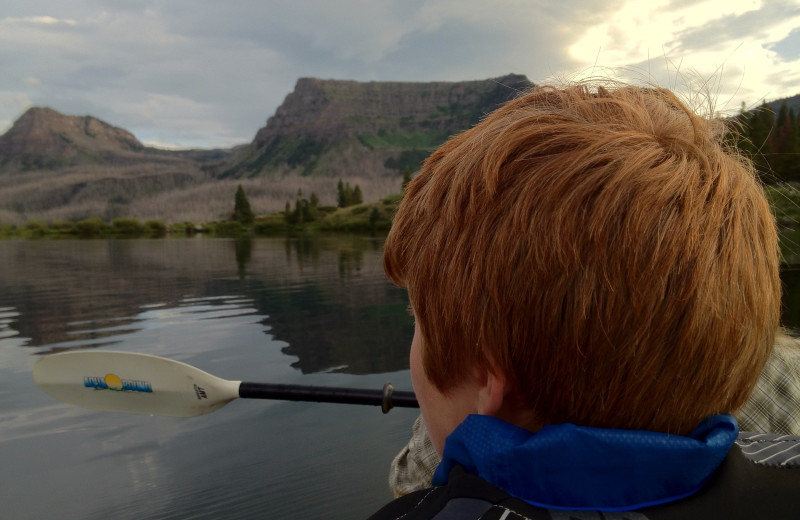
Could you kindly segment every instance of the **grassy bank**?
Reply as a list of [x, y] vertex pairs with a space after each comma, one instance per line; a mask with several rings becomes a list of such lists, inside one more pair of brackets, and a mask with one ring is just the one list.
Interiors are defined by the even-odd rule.
[[[233, 220], [197, 223], [187, 221], [168, 223], [158, 220], [147, 220], [143, 222], [132, 218], [118, 218], [108, 222], [96, 217], [73, 222], [65, 221], [46, 222], [38, 220], [28, 221], [23, 227], [0, 223], [0, 238], [106, 238], [110, 237], [131, 238], [177, 236], [191, 236], [197, 234], [222, 237], [251, 236], [302, 235], [328, 232], [384, 233], [389, 230], [394, 213], [401, 198], [401, 194], [395, 194], [376, 202], [359, 204], [343, 208], [328, 206], [314, 206], [311, 210], [300, 213], [287, 207], [285, 211], [256, 215], [253, 222], [246, 224]], [[800, 252], [800, 246], [796, 239], [800, 224], [800, 184], [786, 184], [778, 186], [766, 186], [766, 192], [782, 234], [784, 250], [791, 257], [796, 257]]]
[[368, 233], [382, 233], [389, 230], [391, 220], [402, 195], [396, 194], [374, 203], [360, 204], [343, 208], [320, 206], [310, 215], [305, 215], [302, 219], [293, 218], [286, 211], [257, 215], [252, 223], [246, 224], [233, 220], [197, 223], [187, 221], [171, 223], [155, 220], [140, 221], [133, 218], [119, 218], [106, 222], [97, 216], [75, 222], [63, 221], [46, 222], [39, 220], [28, 221], [23, 227], [0, 223], [0, 238], [27, 238], [32, 239], [49, 238], [157, 238], [168, 236], [189, 236], [200, 234], [220, 237], [294, 235], [334, 231]]

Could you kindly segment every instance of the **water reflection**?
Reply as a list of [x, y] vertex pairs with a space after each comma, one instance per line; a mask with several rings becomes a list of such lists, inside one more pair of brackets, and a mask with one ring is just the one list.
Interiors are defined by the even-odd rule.
[[19, 332], [12, 327], [13, 324], [19, 316], [19, 313], [12, 307], [0, 307], [0, 339], [19, 335]]
[[358, 374], [388, 372], [406, 369], [411, 333], [410, 321], [404, 311], [407, 300], [405, 293], [387, 282], [381, 267], [382, 240], [355, 236], [337, 236], [324, 238], [208, 240], [210, 239], [4, 242], [0, 248], [0, 265], [7, 266], [0, 274], [0, 304], [13, 304], [17, 314], [2, 326], [30, 339], [28, 347], [48, 346], [48, 352], [114, 346], [127, 335], [142, 334], [143, 323], [152, 328], [157, 307], [179, 308], [198, 298], [213, 306], [235, 305], [238, 297], [261, 316], [264, 331], [286, 343], [284, 354], [298, 360], [293, 365], [303, 373], [335, 371]]
[[240, 237], [235, 240], [234, 245], [237, 268], [239, 279], [244, 279], [246, 275], [246, 268], [251, 259], [252, 253], [252, 245], [253, 239], [250, 237]]
[[[382, 239], [340, 236], [317, 239], [34, 241], [0, 241], [0, 480], [0, 517], [33, 518], [52, 516], [87, 519], [114, 518], [362, 518], [390, 499], [385, 480], [391, 458], [406, 441], [414, 410], [395, 410], [385, 416], [371, 407], [270, 402], [235, 402], [211, 415], [185, 420], [93, 412], [57, 403], [36, 389], [30, 377], [31, 366], [43, 353], [101, 347], [155, 354], [183, 361], [226, 379], [379, 388], [389, 378], [401, 389], [409, 389], [407, 360], [412, 331], [405, 292], [386, 281], [381, 264]], [[800, 267], [785, 266], [782, 272], [786, 323], [800, 325]]]
[[[415, 411], [400, 410], [384, 417], [376, 408], [273, 402], [235, 402], [208, 416], [185, 420], [93, 412], [58, 403], [36, 389], [30, 377], [32, 364], [42, 355], [72, 349], [103, 348], [149, 353], [183, 361], [227, 379], [379, 388], [389, 378], [402, 389], [410, 388], [406, 370], [410, 328], [404, 313], [405, 293], [387, 283], [380, 269], [380, 241], [338, 238], [326, 241], [252, 240], [16, 241], [0, 243], [0, 429], [0, 501], [3, 518], [39, 518], [57, 512], [63, 518], [244, 518], [363, 517], [391, 498], [384, 480], [392, 456], [405, 441]], [[396, 319], [384, 316], [394, 308], [400, 316]], [[304, 503], [310, 506], [299, 512], [295, 505]], [[341, 248], [349, 250], [341, 261]]]

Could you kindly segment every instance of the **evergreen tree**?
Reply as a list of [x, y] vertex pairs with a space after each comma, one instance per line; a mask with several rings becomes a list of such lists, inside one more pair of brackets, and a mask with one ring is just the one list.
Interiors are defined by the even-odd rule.
[[371, 230], [375, 229], [377, 223], [381, 216], [380, 212], [376, 206], [373, 206], [369, 217], [369, 225]]
[[344, 197], [345, 203], [344, 207], [352, 206], [353, 202], [353, 191], [348, 181], [345, 183], [344, 192]]
[[779, 108], [777, 115], [764, 103], [758, 109], [747, 112], [743, 110], [737, 117], [741, 127], [741, 135], [736, 144], [742, 152], [750, 158], [765, 183], [773, 183], [779, 181], [800, 181], [800, 120], [792, 109], [784, 101]]
[[241, 185], [239, 183], [235, 196], [235, 205], [233, 215], [233, 220], [245, 225], [251, 224], [254, 220], [254, 215], [247, 197]]
[[353, 189], [350, 185], [349, 182], [343, 183], [340, 179], [337, 185], [337, 203], [338, 207], [343, 208], [357, 204], [363, 203], [363, 195], [359, 186], [357, 184]]
[[407, 190], [406, 189], [407, 184], [411, 181], [412, 177], [411, 175], [411, 171], [409, 167], [406, 167], [403, 174], [403, 178], [402, 183], [401, 190], [403, 193]]
[[800, 117], [795, 116], [794, 109], [790, 108], [788, 112], [787, 133], [784, 154], [784, 162], [782, 174], [784, 180], [791, 181], [800, 181]]
[[772, 150], [770, 135], [772, 135], [774, 126], [774, 112], [763, 102], [757, 109], [741, 113], [738, 117], [741, 127], [742, 134], [737, 143], [740, 150], [751, 159], [756, 169], [766, 182], [769, 182], [772, 171], [767, 158]]
[[784, 101], [780, 106], [776, 123], [772, 148], [774, 155], [770, 162], [777, 177], [787, 181], [797, 177], [798, 162], [800, 162], [800, 136], [798, 133], [797, 122], [793, 110], [788, 108], [787, 103]]
[[302, 190], [298, 189], [296, 197], [295, 206], [295, 214], [297, 223], [304, 223], [306, 214], [305, 206], [307, 202], [302, 196]]
[[341, 179], [337, 182], [337, 207], [343, 208], [347, 206], [346, 194], [344, 185]]
[[293, 210], [292, 212], [290, 201], [286, 202], [284, 213], [284, 219], [287, 224], [301, 224], [307, 222], [313, 222], [318, 218], [319, 214], [318, 210], [319, 200], [316, 194], [312, 192], [310, 201], [303, 197], [302, 189], [298, 189]]
[[316, 194], [312, 192], [308, 202], [307, 209], [308, 207], [308, 213], [307, 217], [308, 221], [314, 221], [318, 219], [319, 213], [318, 208], [319, 204], [319, 200]]

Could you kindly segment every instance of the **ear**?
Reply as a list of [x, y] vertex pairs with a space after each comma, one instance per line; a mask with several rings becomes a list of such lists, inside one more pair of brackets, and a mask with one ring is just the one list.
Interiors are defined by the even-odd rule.
[[477, 411], [480, 415], [499, 416], [503, 407], [507, 391], [507, 382], [505, 376], [492, 367], [481, 371], [478, 381], [479, 381]]

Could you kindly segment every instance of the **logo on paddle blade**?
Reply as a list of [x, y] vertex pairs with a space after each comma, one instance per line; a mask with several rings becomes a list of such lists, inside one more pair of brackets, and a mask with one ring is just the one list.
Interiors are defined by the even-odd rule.
[[84, 376], [84, 387], [91, 388], [98, 390], [106, 390], [153, 393], [152, 387], [150, 382], [137, 380], [131, 380], [123, 379], [114, 374], [108, 374], [104, 377], [94, 376]]
[[207, 394], [204, 388], [200, 387], [195, 384], [194, 383], [193, 387], [198, 400], [204, 399], [208, 398]]

